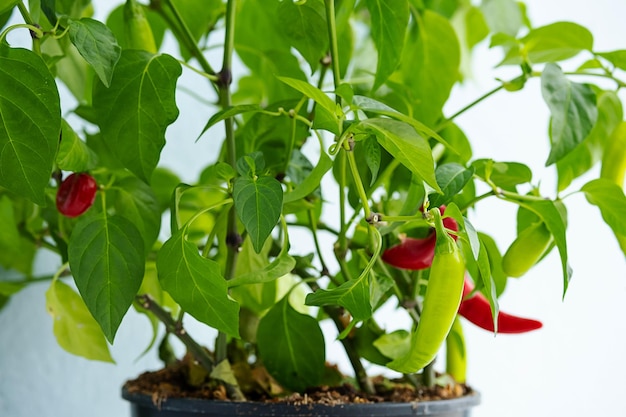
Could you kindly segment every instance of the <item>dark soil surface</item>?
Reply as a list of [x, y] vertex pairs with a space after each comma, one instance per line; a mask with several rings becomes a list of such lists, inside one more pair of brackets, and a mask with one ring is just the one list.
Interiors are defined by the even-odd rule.
[[[297, 405], [314, 404], [322, 404], [335, 405], [351, 403], [402, 402], [414, 402], [446, 399], [460, 397], [471, 393], [471, 389], [461, 384], [453, 384], [449, 386], [436, 386], [432, 388], [422, 388], [418, 389], [404, 382], [394, 382], [381, 378], [373, 380], [377, 390], [377, 395], [368, 395], [359, 391], [352, 384], [344, 383], [338, 386], [321, 386], [302, 393], [289, 393], [277, 396], [272, 396], [259, 390], [254, 390], [245, 393], [248, 400], [264, 402], [284, 402]], [[228, 400], [225, 387], [217, 384], [202, 384], [198, 386], [191, 386], [183, 367], [174, 365], [158, 371], [144, 373], [134, 380], [128, 381], [125, 386], [130, 393], [143, 393], [151, 396], [155, 405], [169, 398], [194, 398], [220, 400]]]

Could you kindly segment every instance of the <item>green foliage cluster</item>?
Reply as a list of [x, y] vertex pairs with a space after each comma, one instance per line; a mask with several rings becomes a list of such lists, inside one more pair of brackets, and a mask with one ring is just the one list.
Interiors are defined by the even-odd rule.
[[[625, 85], [626, 51], [595, 51], [591, 32], [577, 24], [563, 21], [536, 28], [528, 19], [523, 5], [513, 0], [484, 0], [478, 6], [467, 0], [151, 0], [147, 5], [130, 0], [114, 9], [105, 21], [95, 20], [90, 0], [0, 1], [0, 266], [23, 274], [22, 280], [8, 280], [0, 273], [0, 307], [29, 283], [50, 280], [46, 301], [60, 345], [69, 352], [92, 359], [112, 362], [108, 348], [131, 305], [150, 318], [156, 337], [181, 336], [192, 354], [207, 356], [200, 361], [237, 396], [237, 382], [226, 364], [262, 365], [287, 390], [299, 390], [327, 381], [325, 346], [319, 321], [333, 319], [362, 389], [371, 390], [362, 361], [392, 366], [412, 351], [423, 349], [414, 327], [388, 335], [375, 312], [390, 299], [418, 324], [430, 271], [404, 271], [382, 263], [380, 254], [406, 237], [422, 237], [440, 223], [430, 210], [441, 206], [458, 223], [456, 244], [470, 276], [490, 301], [494, 317], [508, 278], [495, 240], [472, 225], [470, 209], [487, 197], [518, 205], [518, 234], [539, 224], [550, 234], [548, 249], [530, 262], [529, 268], [554, 248], [560, 254], [564, 292], [570, 280], [565, 196], [582, 192], [599, 211], [626, 253], [626, 198], [622, 189], [626, 159], [626, 126], [618, 90]], [[546, 137], [551, 149], [545, 160], [557, 175], [557, 188], [544, 197], [530, 168], [520, 162], [473, 158], [471, 142], [454, 119], [490, 96], [524, 89], [530, 78], [540, 78], [542, 94], [551, 115]], [[224, 137], [194, 184], [181, 183], [178, 174], [159, 165], [169, 128], [181, 111], [199, 115], [207, 112], [177, 107], [178, 79], [184, 70], [201, 74], [214, 91], [205, 128], [196, 134], [202, 142], [215, 125], [224, 125]], [[501, 65], [518, 69], [519, 74], [451, 116], [442, 111], [454, 86], [463, 81], [462, 63], [480, 41], [502, 51]], [[53, 202], [62, 178], [71, 172], [89, 172], [100, 184], [95, 204], [79, 218], [64, 218]], [[180, 326], [185, 313], [220, 332], [211, 353], [195, 348]], [[39, 251], [55, 252], [62, 265], [53, 277], [33, 277], [33, 264]], [[314, 243], [309, 254], [292, 253], [289, 237], [294, 228], [307, 230]], [[463, 338], [457, 321], [448, 339], [449, 356], [464, 361]], [[60, 84], [64, 85], [78, 104], [69, 114], [61, 114]], [[16, 48], [7, 42], [8, 32], [32, 36], [32, 48]], [[602, 174], [577, 189], [571, 184], [599, 163]], [[177, 52], [158, 53], [166, 33], [176, 41]], [[216, 43], [221, 48], [222, 62], [208, 62], [206, 50]], [[318, 235], [334, 236], [333, 254], [321, 247]], [[328, 195], [321, 180], [335, 181], [339, 195]], [[320, 216], [339, 218], [337, 229], [323, 222]], [[594, 79], [609, 81], [612, 90], [588, 83]], [[582, 65], [567, 69], [575, 56], [588, 58]], [[20, 15], [23, 22], [7, 27], [10, 17]], [[169, 232], [160, 230], [165, 218], [171, 219]], [[409, 375], [423, 370], [402, 368]], [[234, 53], [242, 66], [233, 66]], [[450, 319], [440, 325], [450, 330]]]

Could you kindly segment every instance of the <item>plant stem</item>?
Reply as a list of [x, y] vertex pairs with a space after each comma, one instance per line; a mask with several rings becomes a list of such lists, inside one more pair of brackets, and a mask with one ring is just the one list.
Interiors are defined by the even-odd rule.
[[[231, 104], [231, 97], [230, 86], [232, 82], [232, 57], [234, 49], [234, 32], [237, 0], [229, 0], [227, 3], [225, 37], [222, 68], [218, 75], [219, 76], [218, 87], [219, 103], [222, 109], [228, 108]], [[239, 248], [242, 242], [242, 236], [239, 234], [235, 207], [234, 205], [229, 209], [226, 240], [227, 246], [227, 256], [224, 277], [227, 281], [234, 277]], [[233, 118], [229, 117], [224, 120], [227, 154], [227, 161], [235, 171], [237, 160]], [[226, 334], [220, 332], [217, 337], [215, 350], [216, 360], [218, 363], [227, 359], [227, 346], [228, 342]]]
[[23, 1], [20, 1], [17, 3], [18, 9], [24, 20], [27, 24], [34, 27], [40, 30], [36, 31], [30, 28], [32, 41], [33, 51], [39, 55], [41, 55], [40, 42], [41, 42], [40, 37], [43, 36], [43, 32], [39, 29], [40, 27], [32, 18], [27, 7], [25, 5]]
[[452, 115], [435, 127], [434, 131], [439, 132], [442, 130], [451, 122], [456, 118], [492, 95], [496, 93], [504, 88], [503, 83], [497, 87], [489, 91], [475, 100], [470, 103]]
[[[325, 0], [325, 6], [329, 40], [329, 44], [334, 85], [336, 89], [341, 83], [339, 60], [338, 44], [336, 30], [335, 9], [334, 0]], [[338, 96], [337, 98], [338, 102], [340, 99]]]
[[160, 7], [161, 2], [151, 2], [151, 6], [157, 5], [155, 8], [166, 22], [168, 22], [170, 28], [177, 36], [176, 36], [185, 46], [190, 54], [198, 61], [204, 72], [210, 75], [214, 75], [216, 74], [212, 67], [198, 46], [197, 42], [186, 23], [180, 14], [178, 10], [171, 0], [164, 0], [164, 1], [171, 11], [175, 20], [174, 22], [166, 12]]
[[136, 298], [143, 308], [152, 312], [155, 317], [165, 325], [166, 331], [174, 335], [185, 345], [187, 349], [202, 366], [210, 373], [214, 367], [214, 362], [207, 351], [192, 338], [185, 330], [180, 322], [174, 320], [170, 314], [160, 306], [147, 294], [137, 295]]

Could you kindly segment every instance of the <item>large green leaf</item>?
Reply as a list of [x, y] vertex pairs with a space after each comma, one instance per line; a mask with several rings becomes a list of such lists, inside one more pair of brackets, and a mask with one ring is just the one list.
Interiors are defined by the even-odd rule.
[[378, 240], [376, 248], [378, 249], [369, 260], [368, 264], [363, 269], [359, 269], [360, 275], [355, 279], [351, 279], [345, 282], [338, 287], [327, 290], [318, 290], [313, 293], [307, 295], [305, 304], [315, 306], [338, 305], [347, 309], [351, 314], [354, 320], [352, 323], [365, 320], [372, 316], [372, 301], [379, 301], [377, 300], [372, 300], [372, 282], [373, 274], [372, 267], [376, 263], [382, 244], [382, 236], [374, 229]]
[[489, 27], [493, 33], [503, 33], [515, 37], [523, 24], [523, 15], [519, 5], [515, 0], [486, 0], [481, 3], [481, 9]]
[[371, 19], [371, 35], [378, 52], [378, 57], [376, 73], [373, 90], [378, 89], [395, 70], [400, 61], [405, 41], [406, 31], [409, 20], [409, 4], [408, 0], [367, 0], [365, 3], [370, 13]]
[[0, 186], [1, 186], [40, 205], [46, 205], [45, 189], [49, 182], [57, 150], [61, 124], [60, 100], [54, 79], [43, 60], [36, 54], [28, 50], [19, 48], [9, 48], [5, 45], [0, 45], [0, 111]]
[[77, 287], [89, 310], [101, 327], [108, 340], [112, 342], [122, 319], [131, 305], [141, 284], [144, 273], [144, 241], [137, 227], [131, 221], [119, 216], [109, 216], [106, 211], [93, 212], [93, 214], [82, 217], [76, 225], [71, 235], [68, 249], [69, 263]]
[[59, 150], [56, 157], [56, 162], [59, 169], [75, 172], [80, 172], [87, 171], [94, 168], [98, 162], [98, 158], [95, 152], [89, 148], [85, 142], [81, 140], [69, 124], [63, 119]]
[[102, 83], [95, 84], [93, 96], [94, 108], [103, 137], [112, 153], [132, 172], [146, 182], [150, 180], [153, 171], [159, 160], [161, 150], [165, 143], [165, 129], [179, 116], [175, 101], [176, 82], [181, 73], [180, 64], [169, 55], [156, 56], [144, 51], [132, 50], [125, 50], [115, 69], [109, 89]]
[[522, 40], [523, 46], [521, 53], [532, 63], [552, 62], [559, 61], [574, 57], [579, 53], [585, 50], [591, 51], [593, 47], [593, 37], [590, 31], [584, 27], [574, 23], [568, 22], [558, 22], [531, 30]]
[[303, 181], [298, 184], [292, 191], [284, 195], [284, 204], [290, 203], [306, 197], [315, 191], [319, 187], [321, 180], [328, 170], [332, 167], [333, 163], [329, 156], [321, 149], [319, 159], [316, 165], [306, 176]]
[[435, 194], [430, 197], [430, 202], [432, 206], [437, 207], [452, 201], [452, 198], [463, 189], [466, 184], [472, 177], [474, 173], [474, 168], [467, 169], [461, 165], [456, 163], [449, 163], [438, 166], [435, 173], [437, 182], [440, 186], [444, 194]]
[[293, 88], [297, 90], [306, 96], [314, 100], [319, 105], [326, 110], [332, 115], [341, 115], [342, 111], [340, 107], [323, 92], [316, 87], [307, 82], [296, 79], [285, 77], [278, 77], [278, 79]]
[[19, 1], [20, 0], [0, 0], [0, 14], [4, 13], [8, 11], [16, 5]]
[[252, 240], [253, 247], [257, 253], [261, 250], [265, 241], [279, 220], [282, 209], [283, 199], [283, 192], [281, 184], [275, 178], [266, 176], [256, 177], [257, 178], [241, 177], [237, 178], [234, 183], [233, 193], [234, 203], [239, 219], [242, 221]]
[[320, 60], [323, 56], [328, 48], [328, 38], [324, 4], [323, 0], [310, 0], [300, 3], [295, 3], [292, 1], [286, 1], [280, 2], [277, 11], [277, 17], [282, 22], [280, 28], [292, 44], [302, 55], [309, 64], [313, 73], [319, 65]]
[[563, 276], [563, 283], [564, 287], [563, 294], [565, 295], [572, 275], [572, 271], [568, 259], [566, 235], [566, 219], [554, 202], [550, 200], [538, 200], [534, 201], [528, 201], [520, 203], [521, 206], [530, 210], [540, 217], [554, 238], [555, 243], [559, 251], [562, 266]]
[[491, 159], [479, 159], [472, 162], [476, 175], [486, 181], [490, 181], [499, 187], [506, 189], [514, 189], [517, 185], [531, 182], [532, 178], [532, 172], [529, 167], [523, 164], [515, 162], [497, 162]]
[[108, 362], [113, 362], [106, 340], [99, 325], [90, 313], [81, 297], [67, 285], [55, 279], [46, 293], [46, 308], [53, 320], [53, 331], [59, 345], [68, 352], [92, 360], [98, 360]]
[[603, 219], [617, 235], [626, 235], [626, 197], [622, 188], [610, 180], [601, 178], [589, 182], [582, 187], [580, 191], [584, 192], [587, 199], [590, 203], [595, 205], [600, 209]]
[[596, 104], [596, 95], [589, 85], [570, 82], [557, 65], [551, 63], [546, 65], [541, 77], [543, 96], [551, 112], [551, 119], [550, 134], [552, 142], [552, 147], [546, 165], [553, 164], [565, 156], [587, 137], [596, 122], [598, 111]]
[[460, 78], [459, 66], [460, 62], [460, 46], [455, 32], [449, 21], [442, 16], [427, 9], [409, 33], [401, 60], [399, 77], [394, 76], [389, 80], [394, 82], [393, 88], [411, 104], [415, 117], [428, 126], [433, 126], [441, 116], [443, 105], [447, 100], [453, 86]]
[[606, 59], [618, 68], [626, 71], [626, 50], [617, 50], [614, 51], [598, 53], [596, 54]]
[[295, 55], [291, 51], [291, 44], [288, 37], [284, 36], [281, 27], [284, 23], [278, 19], [277, 7], [281, 4], [275, 1], [263, 2], [256, 0], [246, 0], [240, 2], [235, 30], [235, 50], [244, 63], [252, 72], [253, 78], [259, 85], [262, 98], [266, 98], [268, 103], [274, 103], [281, 100], [299, 98], [299, 94], [281, 82], [277, 80], [275, 76], [285, 76], [305, 80], [306, 78]]
[[588, 136], [577, 146], [570, 152], [557, 162], [558, 180], [558, 190], [561, 191], [567, 188], [571, 183], [575, 179], [586, 172], [602, 159], [603, 151], [612, 134], [623, 118], [623, 110], [621, 101], [615, 92], [606, 91], [599, 94], [597, 106], [598, 110], [598, 116], [596, 122]]
[[150, 250], [158, 235], [161, 224], [161, 214], [158, 200], [151, 188], [136, 177], [129, 176], [121, 179], [113, 184], [113, 189], [116, 193], [115, 205], [116, 209], [116, 213], [132, 221], [140, 232], [145, 244], [146, 253]]
[[83, 18], [79, 20], [68, 20], [69, 32], [69, 36], [72, 43], [83, 57], [91, 66], [102, 82], [105, 86], [109, 87], [112, 79], [115, 66], [120, 58], [121, 52], [121, 48], [117, 43], [116, 38], [106, 25], [99, 21], [88, 18]]
[[378, 118], [371, 118], [361, 122], [361, 126], [375, 135], [380, 145], [416, 175], [421, 178], [437, 192], [441, 191], [435, 176], [434, 161], [432, 157], [431, 149], [427, 142], [421, 135], [417, 133], [413, 127], [405, 123], [390, 119]]
[[196, 246], [185, 239], [186, 228], [181, 228], [166, 242], [158, 253], [157, 266], [160, 282], [163, 287], [181, 307], [185, 311], [200, 321], [231, 336], [238, 336], [239, 305], [229, 297], [226, 282], [221, 273], [220, 265], [215, 261], [205, 258], [200, 255]]
[[289, 389], [301, 392], [307, 388], [315, 386], [321, 382], [325, 369], [325, 347], [323, 335], [318, 323], [314, 318], [297, 312], [289, 303], [289, 296], [287, 295], [270, 310], [260, 321], [257, 333], [257, 343], [259, 355], [270, 374], [280, 383]]

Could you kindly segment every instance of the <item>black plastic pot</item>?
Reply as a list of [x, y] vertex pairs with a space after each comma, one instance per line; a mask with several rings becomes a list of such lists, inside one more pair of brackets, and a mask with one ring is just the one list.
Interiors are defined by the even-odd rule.
[[308, 405], [270, 404], [266, 403], [214, 401], [194, 399], [167, 399], [158, 406], [153, 403], [152, 399], [149, 395], [132, 393], [123, 388], [122, 397], [131, 403], [131, 417], [198, 417], [202, 416], [219, 417], [242, 417], [246, 416], [263, 417], [403, 417], [421, 416], [442, 417], [470, 417], [472, 408], [480, 403], [480, 395], [476, 393], [456, 399], [408, 403], [386, 403], [352, 404], [331, 406], [327, 405]]

